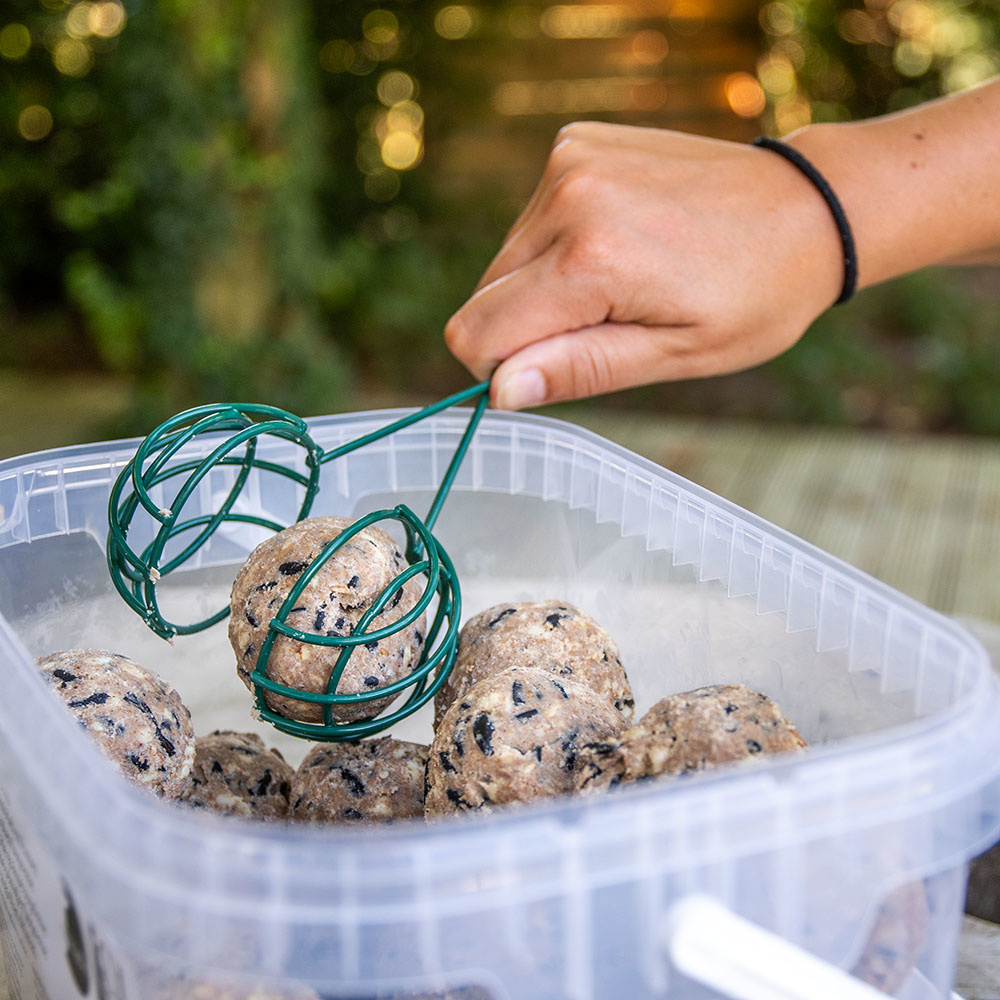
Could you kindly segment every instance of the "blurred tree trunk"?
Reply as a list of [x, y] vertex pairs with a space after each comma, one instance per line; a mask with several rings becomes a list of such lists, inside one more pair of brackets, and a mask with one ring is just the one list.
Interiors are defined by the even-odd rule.
[[319, 156], [315, 133], [321, 110], [314, 72], [316, 47], [302, 0], [157, 0], [148, 0], [130, 22], [119, 55], [125, 106], [122, 124], [129, 130], [120, 164], [137, 196], [145, 238], [131, 265], [146, 306], [144, 366], [151, 376], [148, 386], [157, 410], [173, 409], [214, 398], [257, 399], [304, 413], [332, 407], [343, 378], [335, 346], [323, 330], [316, 280], [328, 251], [318, 225]]
[[[207, 16], [199, 10], [188, 15], [197, 48], [211, 51], [213, 38], [221, 27], [210, 22], [218, 18], [244, 40], [242, 57], [235, 69], [244, 110], [242, 129], [218, 151], [221, 161], [217, 166], [222, 176], [232, 177], [234, 182], [225, 195], [230, 202], [227, 236], [205, 261], [197, 280], [196, 296], [199, 314], [208, 331], [224, 340], [244, 343], [277, 334], [294, 322], [283, 299], [268, 234], [269, 195], [268, 164], [280, 169], [281, 161], [289, 159], [286, 130], [282, 128], [289, 116], [289, 95], [294, 86], [295, 56], [306, 44], [299, 31], [298, 18], [289, 16], [288, 4], [224, 0]], [[238, 167], [242, 155], [260, 168], [242, 181]]]

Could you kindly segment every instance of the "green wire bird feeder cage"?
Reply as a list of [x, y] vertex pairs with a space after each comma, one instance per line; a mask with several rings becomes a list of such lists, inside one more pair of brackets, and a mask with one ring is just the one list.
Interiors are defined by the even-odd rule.
[[[325, 452], [312, 438], [305, 420], [280, 409], [258, 404], [211, 404], [188, 410], [165, 421], [144, 439], [112, 487], [108, 511], [107, 559], [112, 581], [120, 595], [154, 633], [167, 640], [209, 628], [229, 616], [228, 606], [194, 623], [171, 622], [163, 615], [157, 593], [158, 583], [189, 561], [224, 526], [238, 525], [277, 532], [289, 526], [260, 514], [244, 512], [238, 501], [255, 473], [277, 474], [303, 489], [295, 522], [308, 518], [319, 491], [322, 467], [442, 410], [472, 401], [471, 415], [426, 516], [423, 520], [405, 505], [371, 512], [351, 524], [321, 550], [295, 584], [272, 619], [250, 678], [257, 712], [261, 718], [289, 735], [317, 741], [355, 740], [384, 730], [422, 707], [443, 684], [454, 663], [461, 613], [461, 594], [455, 566], [432, 532], [488, 401], [488, 382], [484, 382]], [[348, 636], [333, 636], [294, 629], [285, 620], [306, 587], [328, 560], [363, 528], [390, 520], [403, 525], [407, 568], [384, 588]], [[401, 631], [430, 609], [436, 596], [437, 602], [418, 663], [405, 677], [360, 693], [337, 692], [341, 677], [355, 648]], [[284, 686], [268, 676], [268, 659], [277, 636], [340, 650], [324, 691], [315, 692]], [[231, 469], [232, 483], [213, 511], [185, 517], [185, 505], [214, 469]], [[413, 608], [391, 625], [367, 631], [379, 614], [410, 579], [424, 577], [423, 591]], [[334, 719], [335, 708], [382, 700], [409, 691], [404, 703], [390, 712], [348, 721]], [[315, 723], [289, 718], [267, 705], [268, 693], [320, 706], [323, 720]], [[302, 469], [260, 456], [258, 442], [267, 437], [283, 439], [302, 448]], [[132, 545], [130, 531], [144, 542]]]

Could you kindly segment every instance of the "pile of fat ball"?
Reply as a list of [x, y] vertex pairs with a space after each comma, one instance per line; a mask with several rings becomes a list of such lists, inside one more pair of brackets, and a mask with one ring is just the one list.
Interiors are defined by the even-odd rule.
[[[712, 686], [666, 696], [636, 722], [631, 688], [615, 640], [591, 616], [563, 600], [500, 604], [473, 615], [461, 629], [455, 665], [434, 699], [434, 738], [429, 746], [384, 736], [350, 742], [314, 744], [296, 769], [252, 732], [217, 731], [195, 737], [189, 711], [171, 685], [127, 656], [96, 649], [64, 650], [38, 660], [44, 677], [96, 743], [127, 777], [157, 795], [194, 807], [247, 818], [333, 824], [377, 823], [504, 808], [520, 803], [569, 794], [595, 795], [634, 781], [682, 775], [763, 755], [804, 749], [806, 743], [769, 697], [739, 685]], [[351, 522], [336, 516], [301, 520], [257, 546], [238, 571], [231, 592], [229, 634], [239, 676], [248, 688], [270, 623], [303, 572]], [[320, 567], [285, 620], [299, 631], [324, 636], [350, 636], [364, 614], [407, 564], [392, 537], [372, 525], [360, 531]], [[426, 639], [426, 621], [424, 614], [388, 637], [354, 647], [337, 693], [369, 692], [405, 677], [418, 666]], [[342, 649], [276, 636], [266, 672], [277, 683], [305, 692], [323, 692]], [[421, 595], [421, 583], [412, 578], [394, 594], [366, 631], [384, 629], [412, 610]], [[320, 709], [312, 702], [266, 692], [267, 707], [292, 719], [320, 721]], [[339, 723], [385, 710], [393, 696], [333, 709]]]

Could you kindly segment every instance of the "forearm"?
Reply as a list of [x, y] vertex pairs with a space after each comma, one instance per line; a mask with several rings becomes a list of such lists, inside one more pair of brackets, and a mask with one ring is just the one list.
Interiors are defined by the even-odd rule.
[[889, 116], [857, 122], [808, 126], [785, 140], [805, 155], [825, 175], [844, 206], [857, 246], [859, 288], [931, 265], [1000, 263], [1000, 79], [978, 88]]

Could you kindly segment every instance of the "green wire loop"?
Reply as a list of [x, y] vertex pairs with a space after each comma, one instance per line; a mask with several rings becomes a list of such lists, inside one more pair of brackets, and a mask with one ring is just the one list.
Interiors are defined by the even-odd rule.
[[[489, 382], [483, 382], [325, 452], [311, 438], [306, 421], [279, 408], [255, 404], [210, 404], [185, 411], [165, 421], [143, 440], [112, 486], [108, 509], [107, 563], [115, 589], [153, 632], [165, 639], [201, 631], [227, 618], [229, 606], [190, 625], [169, 621], [162, 614], [156, 592], [158, 582], [193, 558], [224, 524], [251, 525], [277, 532], [289, 525], [234, 509], [252, 475], [273, 474], [286, 478], [304, 492], [294, 521], [308, 517], [319, 491], [322, 466], [448, 408], [474, 399], [471, 416], [423, 521], [405, 505], [373, 512], [355, 521], [323, 549], [297, 581], [272, 621], [251, 676], [256, 714], [280, 730], [296, 737], [322, 741], [352, 740], [380, 732], [419, 709], [441, 688], [454, 662], [461, 611], [460, 587], [454, 565], [432, 533], [487, 405]], [[407, 567], [379, 595], [349, 636], [324, 636], [289, 627], [286, 616], [320, 568], [358, 531], [384, 520], [396, 520], [405, 527]], [[436, 596], [437, 604], [418, 665], [405, 678], [364, 692], [340, 693], [336, 690], [356, 646], [385, 638], [411, 625], [428, 610]], [[324, 692], [308, 692], [283, 686], [267, 676], [269, 657], [278, 636], [317, 645], [341, 648]], [[233, 469], [234, 478], [216, 511], [183, 519], [183, 508], [214, 469]], [[424, 589], [414, 608], [387, 627], [366, 631], [397, 592], [418, 575], [426, 578]], [[305, 472], [257, 456], [257, 441], [266, 435], [280, 438], [303, 448]], [[411, 693], [398, 709], [347, 723], [334, 719], [335, 708], [382, 701], [409, 689]], [[321, 706], [323, 722], [315, 723], [288, 718], [267, 705], [267, 693]], [[201, 436], [228, 434], [204, 457], [186, 457], [183, 450]], [[137, 533], [150, 535], [137, 547], [127, 538], [140, 509], [147, 518]], [[158, 504], [151, 494], [177, 486], [168, 507]]]

